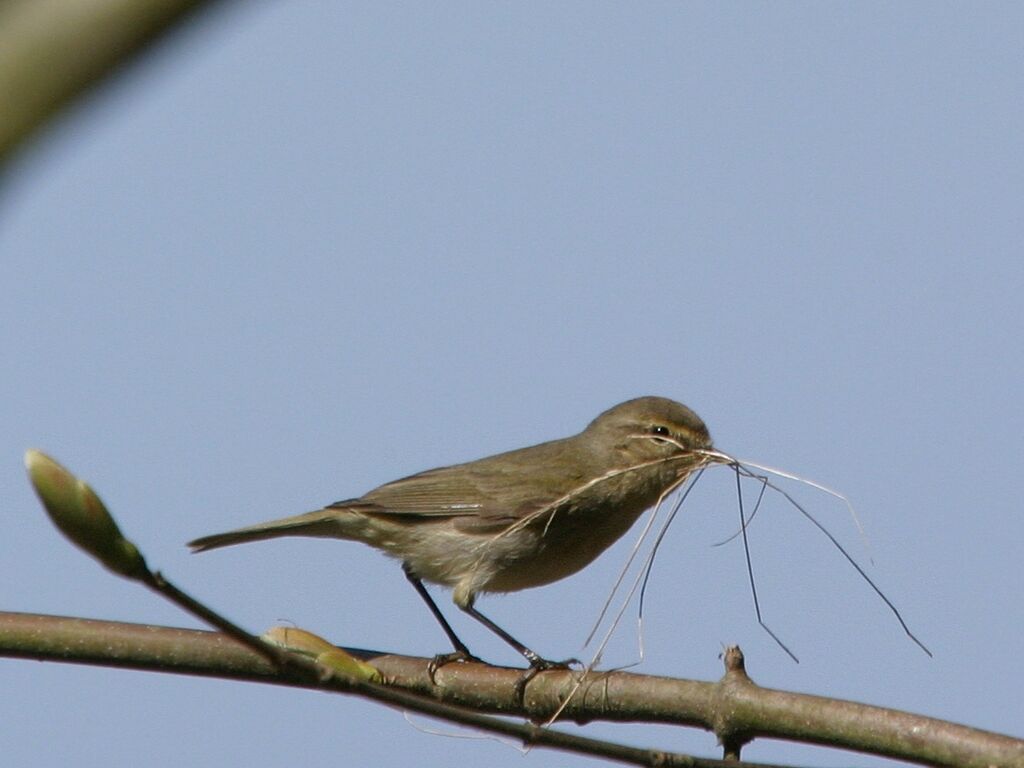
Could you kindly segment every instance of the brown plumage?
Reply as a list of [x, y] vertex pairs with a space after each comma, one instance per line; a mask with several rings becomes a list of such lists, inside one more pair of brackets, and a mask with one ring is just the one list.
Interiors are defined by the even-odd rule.
[[536, 666], [550, 665], [480, 614], [473, 606], [477, 593], [515, 591], [553, 582], [582, 569], [627, 531], [644, 510], [681, 482], [696, 468], [708, 463], [712, 444], [707, 428], [695, 413], [679, 403], [661, 397], [642, 397], [619, 404], [601, 414], [577, 435], [460, 464], [427, 471], [387, 483], [358, 498], [336, 502], [320, 510], [197, 539], [188, 545], [197, 551], [281, 536], [328, 537], [361, 541], [401, 560], [407, 575], [427, 602], [462, 657], [469, 654], [428, 596], [420, 579], [453, 588], [453, 602], [502, 636]]

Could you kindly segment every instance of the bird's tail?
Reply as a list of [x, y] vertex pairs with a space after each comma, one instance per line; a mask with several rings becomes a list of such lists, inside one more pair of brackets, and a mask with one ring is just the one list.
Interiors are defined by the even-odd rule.
[[187, 546], [194, 552], [200, 552], [225, 546], [287, 536], [298, 536], [347, 538], [341, 522], [338, 509], [325, 508], [316, 511], [266, 522], [225, 532], [202, 537], [189, 542]]

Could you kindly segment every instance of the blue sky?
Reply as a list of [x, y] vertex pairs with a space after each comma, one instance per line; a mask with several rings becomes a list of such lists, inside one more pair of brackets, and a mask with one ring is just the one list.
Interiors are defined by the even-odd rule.
[[[740, 546], [710, 547], [736, 529], [737, 511], [729, 474], [708, 475], [672, 527], [654, 569], [645, 619], [643, 672], [715, 680], [722, 643], [740, 643], [761, 685], [867, 701], [1019, 735], [1020, 676], [1002, 665], [1022, 652], [1021, 516], [1014, 478], [1024, 459], [1021, 330], [1022, 10], [1014, 4], [452, 4], [280, 2], [219, 7], [64, 118], [23, 156], [0, 190], [0, 486], [10, 525], [0, 545], [7, 609], [195, 626], [171, 606], [99, 569], [52, 532], [24, 479], [21, 454], [42, 447], [91, 481], [154, 566], [255, 631], [289, 621], [345, 644], [429, 655], [447, 647], [396, 564], [355, 543], [295, 539], [190, 557], [183, 543], [199, 535], [317, 507], [405, 474], [573, 433], [611, 404], [645, 393], [673, 397], [698, 411], [721, 449], [813, 478], [851, 497], [872, 547], [866, 552], [842, 504], [803, 488], [798, 497], [851, 549], [936, 656], [927, 659], [821, 535], [776, 499], [749, 531], [764, 617], [802, 660], [794, 665], [756, 625]], [[354, 700], [233, 683], [0, 660], [7, 695], [0, 702], [0, 751], [21, 765], [126, 764], [145, 754], [148, 766], [407, 764], [525, 765], [516, 748], [487, 738], [446, 739], [451, 729]], [[633, 539], [633, 535], [571, 580], [517, 595], [482, 599], [480, 608], [546, 656], [576, 656]], [[714, 756], [712, 735], [666, 727], [588, 726], [584, 733]], [[752, 760], [872, 766], [884, 761], [760, 741], [743, 753]], [[466, 643], [493, 662], [516, 664], [515, 655], [469, 621], [454, 617]], [[616, 665], [636, 660], [635, 612], [629, 612], [606, 657]], [[529, 765], [584, 765], [584, 759], [534, 750]]]

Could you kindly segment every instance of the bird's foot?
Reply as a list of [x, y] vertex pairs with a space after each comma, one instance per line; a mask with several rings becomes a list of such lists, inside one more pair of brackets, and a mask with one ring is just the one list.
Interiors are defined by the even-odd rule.
[[530, 669], [534, 674], [544, 671], [558, 669], [569, 669], [575, 666], [581, 666], [582, 662], [578, 659], [574, 657], [560, 661], [548, 660], [534, 654], [528, 658], [530, 665]]
[[530, 665], [523, 673], [516, 685], [516, 691], [520, 700], [524, 700], [526, 686], [541, 672], [552, 670], [569, 670], [575, 665], [579, 666], [583, 663], [578, 659], [572, 658], [561, 661], [548, 660], [531, 651], [524, 654]]
[[435, 655], [428, 664], [427, 671], [432, 684], [436, 684], [435, 676], [438, 669], [450, 663], [458, 663], [471, 662], [484, 663], [478, 658], [471, 654], [466, 647], [449, 653]]

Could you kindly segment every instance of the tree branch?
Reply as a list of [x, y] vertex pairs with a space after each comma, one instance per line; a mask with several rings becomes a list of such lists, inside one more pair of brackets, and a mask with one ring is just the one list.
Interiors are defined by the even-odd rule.
[[[344, 649], [382, 671], [385, 686], [345, 684], [342, 689], [395, 706], [449, 719], [452, 709], [462, 716], [483, 713], [520, 716], [541, 724], [553, 718], [576, 721], [661, 722], [713, 730], [728, 750], [761, 736], [839, 747], [935, 766], [1024, 766], [1024, 741], [997, 734], [903, 712], [839, 700], [762, 688], [747, 677], [738, 649], [729, 649], [724, 678], [713, 683], [617, 672], [586, 674], [561, 670], [539, 673], [519, 695], [522, 670], [471, 663], [441, 666], [432, 683], [427, 668], [429, 659], [358, 649]], [[275, 665], [221, 633], [18, 613], [0, 613], [0, 655], [243, 680], [310, 688], [323, 687], [316, 679], [301, 680], [284, 674]], [[592, 744], [568, 744], [581, 738], [545, 727], [485, 718], [511, 728], [503, 732], [532, 744], [586, 752], [639, 765], [725, 765], [722, 761], [685, 757], [583, 739]], [[408, 697], [379, 696], [382, 691]], [[423, 705], [443, 705], [443, 712]], [[480, 723], [458, 719], [470, 726]], [[729, 761], [732, 766], [752, 765]]]
[[[637, 748], [580, 736], [529, 723], [516, 723], [484, 715], [401, 688], [396, 678], [383, 685], [336, 677], [313, 678], [293, 675], [231, 637], [213, 632], [19, 613], [0, 613], [0, 656], [87, 664], [163, 672], [183, 673], [262, 682], [361, 695], [395, 707], [519, 739], [524, 744], [601, 757], [628, 764], [663, 767], [686, 766], [693, 768], [783, 768], [766, 764], [709, 759], [655, 750]], [[393, 659], [419, 668], [424, 674], [429, 660], [376, 654], [368, 651], [355, 651], [351, 653], [378, 662]], [[486, 674], [490, 669], [518, 679], [523, 671], [499, 669], [473, 663]]]

